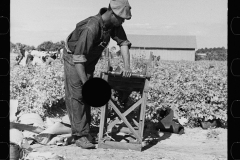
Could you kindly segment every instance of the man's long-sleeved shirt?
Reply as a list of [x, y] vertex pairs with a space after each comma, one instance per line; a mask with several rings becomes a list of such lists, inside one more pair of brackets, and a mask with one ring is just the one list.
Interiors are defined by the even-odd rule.
[[105, 13], [107, 10], [107, 8], [102, 8], [98, 14], [94, 16], [92, 16], [82, 21], [77, 24], [75, 30], [70, 34], [66, 40], [66, 45], [65, 47], [68, 53], [63, 54], [63, 58], [73, 65], [78, 62], [84, 62], [85, 66], [85, 72], [91, 74], [93, 73], [95, 69], [95, 65], [96, 65], [104, 49], [108, 44], [111, 38], [116, 41], [119, 46], [126, 46], [131, 47], [131, 43], [128, 40], [124, 30], [122, 26], [116, 27], [114, 27], [108, 31], [104, 25], [101, 15]]

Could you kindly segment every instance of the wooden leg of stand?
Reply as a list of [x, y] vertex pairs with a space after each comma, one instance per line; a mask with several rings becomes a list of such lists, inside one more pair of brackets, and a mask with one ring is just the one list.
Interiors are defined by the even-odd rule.
[[139, 127], [140, 137], [143, 138], [143, 133], [144, 127], [145, 117], [146, 103], [147, 95], [147, 91], [146, 91], [148, 87], [148, 83], [149, 83], [147, 79], [145, 82], [145, 87], [143, 91], [143, 98], [142, 96], [143, 102], [141, 107], [140, 118], [139, 123]]
[[104, 128], [104, 132], [107, 131], [107, 127], [108, 123], [107, 125], [108, 112], [108, 103], [104, 106], [106, 106], [105, 111], [105, 117]]
[[143, 96], [144, 99], [142, 105], [140, 116], [140, 120], [139, 125], [140, 123], [139, 127], [140, 137], [143, 138], [143, 133], [144, 127], [145, 117], [146, 103], [146, 93], [144, 93]]
[[101, 117], [100, 121], [99, 136], [99, 142], [102, 138], [103, 140], [103, 135], [105, 124], [105, 118], [107, 105], [104, 105], [101, 109]]

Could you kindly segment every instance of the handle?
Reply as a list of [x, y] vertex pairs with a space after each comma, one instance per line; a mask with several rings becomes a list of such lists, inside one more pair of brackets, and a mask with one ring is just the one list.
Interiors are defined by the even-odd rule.
[[[141, 74], [131, 73], [131, 77], [136, 78], [149, 78], [151, 77]], [[116, 76], [122, 76], [122, 74], [118, 72], [110, 71], [106, 72], [103, 72], [104, 74]]]

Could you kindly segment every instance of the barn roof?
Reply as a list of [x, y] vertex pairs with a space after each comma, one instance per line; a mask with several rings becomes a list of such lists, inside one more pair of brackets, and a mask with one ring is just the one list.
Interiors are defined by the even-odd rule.
[[170, 35], [136, 35], [128, 34], [127, 36], [128, 40], [132, 43], [132, 47], [138, 47], [155, 48], [197, 48], [196, 41], [196, 36], [188, 36]]

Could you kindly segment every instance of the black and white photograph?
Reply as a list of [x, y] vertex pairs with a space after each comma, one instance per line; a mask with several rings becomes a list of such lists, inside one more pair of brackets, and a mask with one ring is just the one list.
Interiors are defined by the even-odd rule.
[[59, 160], [227, 160], [228, 154], [227, 136], [228, 132], [228, 30], [228, 0], [118, 0], [10, 0], [10, 129], [9, 133], [10, 143], [10, 159], [33, 160], [46, 159]]

